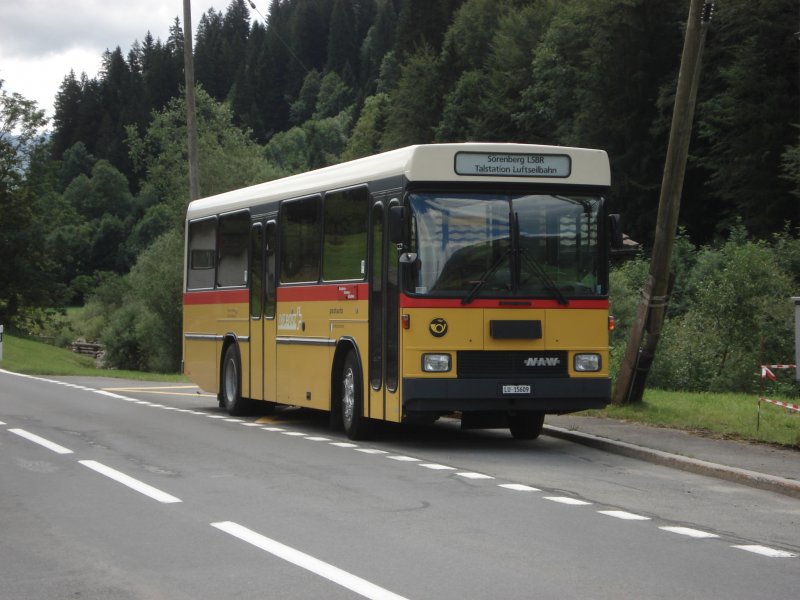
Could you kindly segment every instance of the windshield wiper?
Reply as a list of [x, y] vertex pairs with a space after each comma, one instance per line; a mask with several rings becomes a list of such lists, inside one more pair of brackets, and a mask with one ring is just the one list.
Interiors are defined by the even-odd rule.
[[559, 304], [563, 305], [567, 305], [568, 301], [560, 290], [557, 285], [538, 262], [530, 256], [526, 249], [520, 246], [518, 253], [529, 268], [540, 280], [544, 284], [545, 288], [555, 296]]
[[[514, 234], [513, 245], [515, 256], [522, 260], [526, 265], [540, 280], [545, 285], [543, 286], [555, 296], [559, 304], [564, 305], [568, 304], [567, 300], [556, 284], [541, 265], [534, 259], [522, 245], [519, 226], [519, 214], [513, 211], [512, 216], [512, 230]], [[518, 261], [515, 267], [515, 277], [517, 286], [521, 286], [521, 265]]]
[[464, 305], [471, 303], [479, 291], [487, 281], [498, 269], [502, 264], [506, 258], [512, 254], [513, 250], [510, 245], [503, 254], [499, 256], [497, 260], [481, 275], [475, 284], [465, 297], [461, 299], [461, 304]]

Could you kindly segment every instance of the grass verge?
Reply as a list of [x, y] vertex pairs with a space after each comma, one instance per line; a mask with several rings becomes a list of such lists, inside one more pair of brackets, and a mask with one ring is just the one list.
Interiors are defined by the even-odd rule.
[[[588, 411], [584, 414], [636, 422], [654, 426], [669, 427], [692, 431], [713, 437], [763, 442], [800, 448], [800, 413], [764, 403], [761, 407], [760, 425], [758, 425], [758, 395], [733, 393], [693, 393], [658, 390], [646, 390], [643, 403], [624, 406], [610, 406], [601, 411]], [[799, 400], [769, 396], [775, 399], [797, 404]]]
[[87, 376], [96, 377], [108, 377], [137, 380], [176, 382], [187, 381], [184, 376], [177, 374], [160, 374], [96, 368], [94, 360], [90, 357], [74, 353], [68, 350], [32, 340], [4, 334], [3, 339], [3, 359], [0, 363], [0, 368], [20, 373], [35, 375]]

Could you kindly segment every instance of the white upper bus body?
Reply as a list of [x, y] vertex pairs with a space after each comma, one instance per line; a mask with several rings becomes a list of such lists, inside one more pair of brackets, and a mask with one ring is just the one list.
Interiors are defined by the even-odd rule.
[[610, 169], [607, 154], [602, 150], [542, 145], [497, 143], [459, 143], [411, 146], [356, 160], [219, 194], [191, 202], [187, 212], [187, 221], [248, 208], [258, 204], [284, 200], [394, 177], [403, 176], [409, 182], [545, 183], [560, 185], [609, 187], [610, 183]]

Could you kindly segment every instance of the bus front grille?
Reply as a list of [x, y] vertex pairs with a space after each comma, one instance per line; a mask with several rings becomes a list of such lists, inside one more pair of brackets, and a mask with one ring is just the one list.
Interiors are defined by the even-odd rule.
[[461, 351], [457, 353], [457, 377], [468, 379], [491, 378], [534, 378], [566, 376], [568, 372], [568, 353], [563, 351]]

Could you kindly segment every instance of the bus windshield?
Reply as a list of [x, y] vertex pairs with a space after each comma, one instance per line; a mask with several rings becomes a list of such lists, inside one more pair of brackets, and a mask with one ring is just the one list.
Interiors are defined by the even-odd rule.
[[599, 196], [567, 194], [418, 193], [410, 193], [409, 200], [412, 216], [412, 237], [410, 251], [416, 253], [418, 260], [411, 276], [410, 293], [442, 297], [457, 297], [467, 304], [477, 297], [547, 297], [566, 304], [567, 298], [604, 295], [606, 291], [600, 267], [598, 217], [602, 201]]

